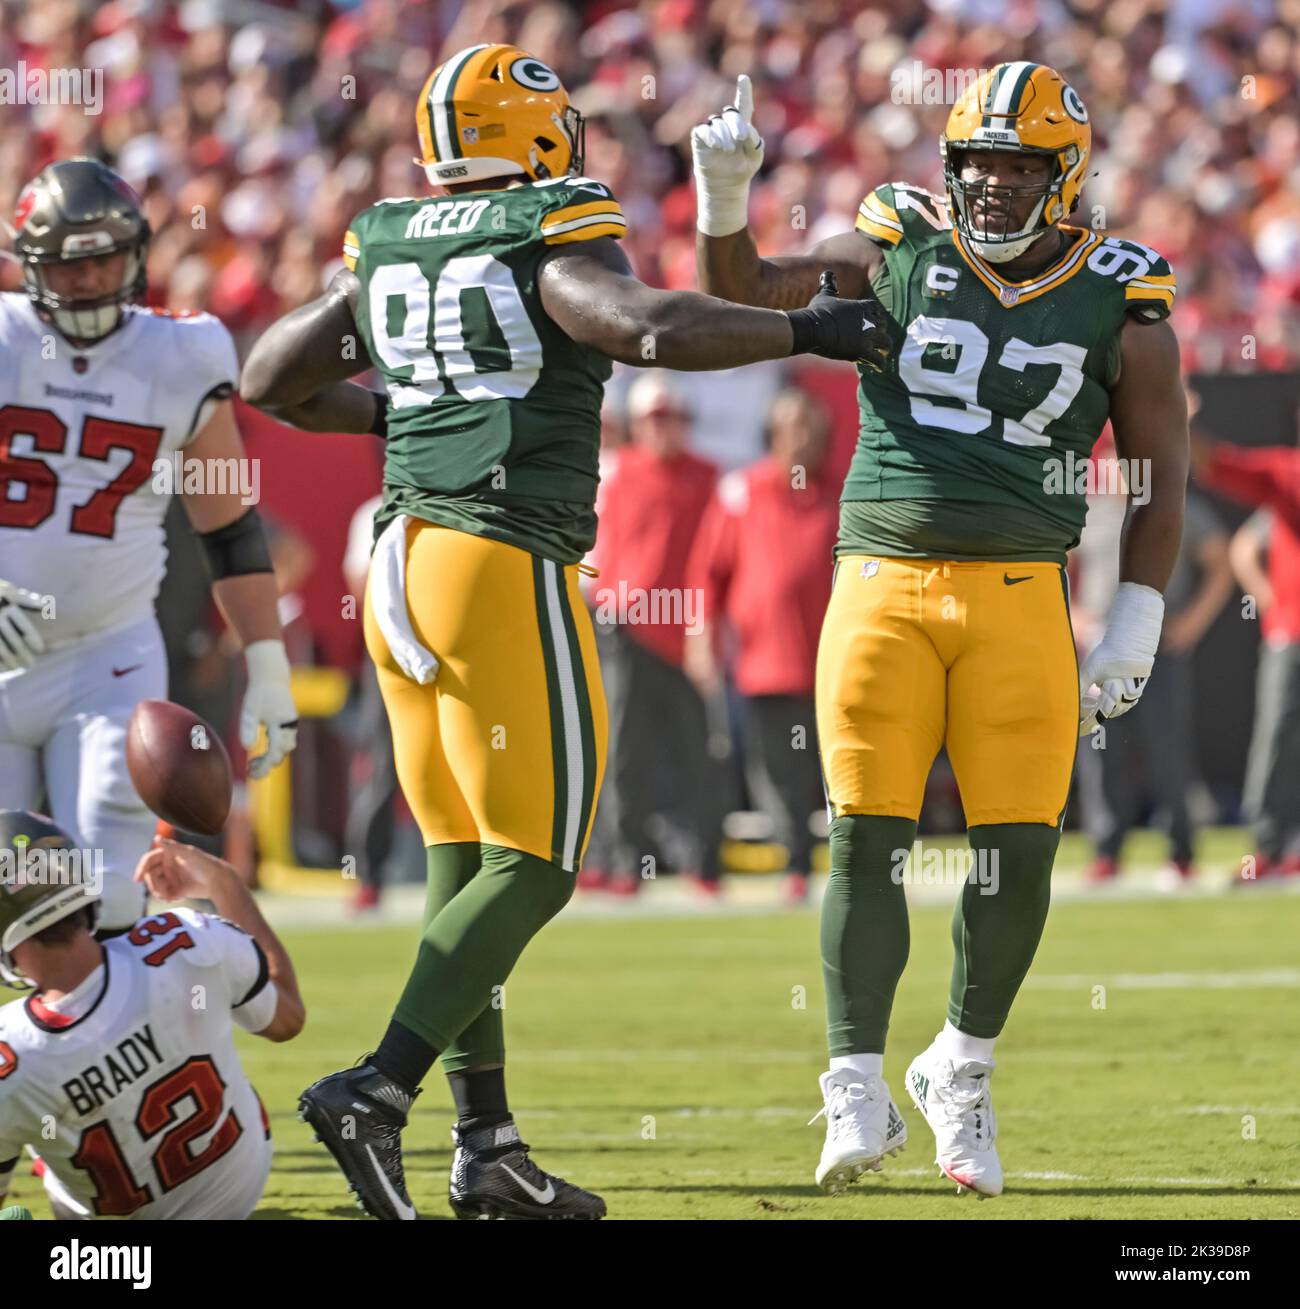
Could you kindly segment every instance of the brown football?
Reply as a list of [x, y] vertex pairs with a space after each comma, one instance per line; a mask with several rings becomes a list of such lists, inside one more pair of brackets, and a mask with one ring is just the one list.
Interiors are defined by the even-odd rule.
[[161, 700], [143, 700], [136, 708], [129, 723], [126, 751], [129, 774], [140, 797], [155, 814], [181, 830], [212, 836], [221, 833], [229, 812], [232, 795], [232, 774], [228, 754], [218, 734], [202, 719], [175, 703]]

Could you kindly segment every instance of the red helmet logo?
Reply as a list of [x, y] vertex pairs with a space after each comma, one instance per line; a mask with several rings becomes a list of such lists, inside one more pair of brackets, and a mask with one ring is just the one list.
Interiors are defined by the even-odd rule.
[[35, 204], [37, 198], [35, 189], [29, 186], [19, 197], [14, 216], [14, 227], [15, 231], [21, 230]]

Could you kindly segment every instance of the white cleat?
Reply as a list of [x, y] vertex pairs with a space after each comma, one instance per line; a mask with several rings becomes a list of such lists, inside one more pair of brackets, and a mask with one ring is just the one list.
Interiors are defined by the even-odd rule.
[[992, 1062], [953, 1060], [932, 1046], [912, 1061], [905, 1077], [913, 1103], [936, 1133], [936, 1162], [943, 1174], [957, 1184], [959, 1197], [973, 1191], [983, 1200], [1001, 1194], [1003, 1187], [1003, 1173], [995, 1145], [997, 1127], [989, 1091], [989, 1080], [994, 1066]]
[[824, 1115], [827, 1120], [827, 1135], [815, 1177], [817, 1185], [830, 1194], [839, 1194], [867, 1171], [881, 1171], [883, 1157], [897, 1155], [906, 1145], [907, 1129], [883, 1079], [874, 1075], [863, 1078], [849, 1069], [824, 1072], [819, 1079], [824, 1105], [809, 1125]]

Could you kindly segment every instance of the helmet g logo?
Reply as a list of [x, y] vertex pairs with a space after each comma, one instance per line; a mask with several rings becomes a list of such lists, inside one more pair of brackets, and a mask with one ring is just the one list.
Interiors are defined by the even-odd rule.
[[1088, 115], [1086, 109], [1077, 93], [1070, 85], [1064, 84], [1062, 88], [1062, 103], [1067, 113], [1076, 121], [1080, 123], [1088, 123]]
[[542, 92], [555, 91], [560, 85], [560, 79], [552, 69], [535, 58], [525, 57], [512, 62], [509, 70], [511, 77], [521, 85], [531, 90]]

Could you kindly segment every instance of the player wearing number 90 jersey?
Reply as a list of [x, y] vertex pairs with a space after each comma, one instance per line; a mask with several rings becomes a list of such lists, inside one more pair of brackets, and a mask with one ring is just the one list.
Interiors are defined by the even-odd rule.
[[389, 390], [384, 498], [375, 522], [378, 533], [399, 513], [509, 543], [564, 564], [578, 561], [594, 544], [596, 469], [603, 387], [613, 368], [607, 355], [568, 336], [544, 311], [537, 283], [541, 256], [603, 237], [621, 238], [627, 226], [619, 204], [603, 183], [565, 175], [486, 194], [384, 201], [359, 214], [345, 238], [344, 259], [358, 277], [357, 326]]
[[[740, 307], [700, 295], [657, 291], [637, 281], [617, 243], [627, 224], [607, 186], [582, 175], [582, 122], [553, 70], [514, 46], [484, 45], [460, 51], [432, 72], [415, 107], [422, 164], [441, 196], [383, 201], [356, 217], [344, 241], [345, 268], [324, 297], [281, 320], [256, 344], [240, 380], [243, 397], [295, 425], [318, 431], [373, 431], [387, 438], [383, 496], [365, 610], [366, 639], [392, 723], [398, 776], [427, 846], [430, 891], [423, 939], [411, 979], [371, 1064], [324, 1079], [303, 1094], [302, 1108], [373, 1215], [396, 1220], [416, 1216], [405, 1187], [398, 1136], [419, 1084], [438, 1057], [451, 1078], [460, 1116], [450, 1198], [460, 1216], [600, 1217], [604, 1203], [533, 1166], [505, 1111], [502, 1022], [497, 994], [527, 941], [569, 899], [588, 836], [605, 761], [605, 709], [590, 622], [577, 588], [578, 563], [594, 542], [600, 405], [612, 361], [686, 369], [724, 368], [811, 350], [847, 360], [867, 357], [884, 344], [876, 302], [825, 300], [790, 313]], [[371, 362], [385, 382], [382, 397], [346, 380]], [[365, 1134], [344, 1131], [359, 1096], [373, 1106]]]
[[[816, 697], [821, 756], [831, 813], [831, 883], [823, 903], [822, 947], [828, 998], [831, 1065], [821, 1080], [829, 1131], [815, 1180], [837, 1192], [904, 1144], [907, 1132], [882, 1079], [882, 1059], [894, 992], [907, 956], [908, 927], [901, 858], [912, 848], [928, 770], [945, 747], [958, 781], [976, 861], [952, 923], [956, 954], [944, 1031], [907, 1071], [908, 1091], [935, 1131], [939, 1167], [962, 1188], [996, 1196], [1003, 1186], [988, 1084], [994, 1045], [1044, 929], [1052, 870], [1079, 731], [1134, 704], [1157, 652], [1165, 587], [1180, 545], [1188, 434], [1175, 337], [1165, 321], [1176, 291], [1170, 266], [1147, 246], [1069, 225], [1088, 164], [1092, 133], [1081, 97], [1052, 69], [1022, 60], [981, 73], [955, 103], [940, 143], [945, 195], [899, 182], [875, 188], [862, 203], [855, 231], [827, 239], [808, 255], [762, 261], [745, 229], [744, 188], [763, 157], [746, 78], [734, 106], [694, 131], [702, 286], [748, 304], [798, 303], [827, 267], [849, 295], [871, 291], [885, 308], [894, 349], [889, 367], [860, 370], [860, 433], [843, 495], [836, 577], [819, 647]], [[1062, 567], [1084, 524], [1089, 454], [1108, 419], [1130, 474], [1130, 514], [1120, 564], [1121, 584], [1104, 639], [1078, 671]]]

